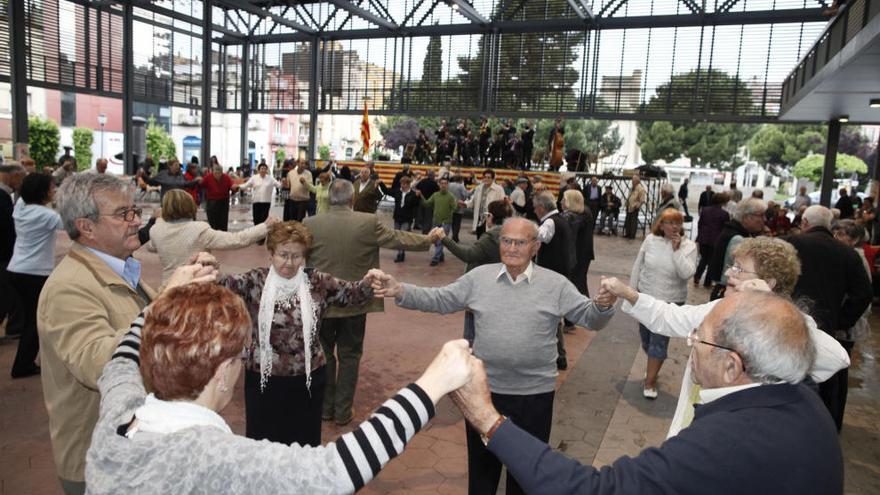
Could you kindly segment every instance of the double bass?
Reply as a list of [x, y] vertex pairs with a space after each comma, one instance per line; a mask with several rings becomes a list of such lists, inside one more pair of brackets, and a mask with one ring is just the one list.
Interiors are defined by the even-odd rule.
[[564, 133], [560, 119], [557, 119], [554, 128], [551, 132], [549, 143], [549, 166], [553, 171], [557, 171], [563, 163]]

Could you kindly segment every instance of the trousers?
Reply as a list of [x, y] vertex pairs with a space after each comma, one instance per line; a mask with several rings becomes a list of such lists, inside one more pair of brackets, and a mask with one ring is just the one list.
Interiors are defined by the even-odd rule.
[[322, 322], [320, 333], [320, 339], [327, 362], [327, 375], [322, 414], [324, 418], [335, 418], [337, 423], [347, 423], [353, 417], [352, 408], [359, 372], [359, 365], [363, 352], [363, 345], [365, 330], [366, 314], [336, 318], [325, 318]]
[[206, 200], [205, 205], [208, 222], [213, 230], [227, 231], [228, 227], [229, 203], [229, 198], [217, 200]]

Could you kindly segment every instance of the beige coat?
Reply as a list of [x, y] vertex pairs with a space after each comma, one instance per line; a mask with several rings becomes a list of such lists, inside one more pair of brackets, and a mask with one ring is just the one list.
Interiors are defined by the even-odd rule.
[[633, 212], [639, 210], [647, 201], [647, 192], [644, 186], [640, 183], [633, 187], [627, 198], [627, 212]]
[[144, 284], [140, 284], [142, 294], [134, 290], [103, 261], [86, 248], [75, 242], [67, 256], [58, 264], [46, 282], [39, 299], [37, 317], [42, 369], [41, 378], [44, 398], [49, 417], [49, 429], [55, 462], [60, 478], [73, 481], [84, 481], [85, 457], [98, 416], [100, 396], [97, 389], [97, 381], [105, 365], [111, 358], [121, 336], [128, 330], [133, 319], [155, 296], [155, 292]]
[[[353, 211], [348, 207], [331, 205], [328, 211], [319, 215], [308, 217], [303, 222], [313, 235], [313, 244], [307, 265], [344, 280], [355, 281], [362, 279], [371, 268], [379, 268], [379, 248], [425, 251], [432, 245], [426, 236], [392, 229], [384, 224], [377, 215]], [[327, 311], [324, 318], [345, 317], [374, 312], [385, 311], [382, 298], [376, 298], [362, 306], [342, 308], [331, 306]]]
[[[504, 189], [496, 183], [491, 184], [487, 192], [485, 185], [481, 183], [473, 190], [472, 197], [465, 202], [466, 207], [473, 209], [473, 215], [472, 232], [475, 232], [477, 226], [485, 223], [486, 210], [491, 202], [498, 200], [503, 200], [506, 196]], [[485, 201], [483, 199], [483, 194], [487, 195]], [[479, 211], [482, 204], [484, 211]]]
[[267, 236], [267, 228], [265, 223], [260, 224], [234, 233], [214, 230], [210, 226], [207, 222], [199, 221], [185, 221], [167, 222], [159, 218], [149, 233], [163, 266], [162, 287], [166, 284], [175, 269], [188, 263], [189, 259], [200, 251], [240, 249], [253, 244]]
[[297, 201], [304, 201], [309, 200], [309, 188], [300, 181], [300, 177], [305, 178], [307, 183], [311, 184], [313, 182], [311, 172], [307, 169], [303, 169], [302, 173], [298, 172], [296, 166], [287, 173], [287, 178], [290, 190], [289, 195], [289, 199]]

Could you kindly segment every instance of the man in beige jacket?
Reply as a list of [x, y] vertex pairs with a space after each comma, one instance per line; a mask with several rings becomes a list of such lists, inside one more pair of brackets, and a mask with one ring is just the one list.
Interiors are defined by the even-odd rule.
[[290, 189], [289, 196], [285, 203], [283, 217], [283, 221], [294, 220], [302, 222], [307, 213], [310, 196], [308, 185], [313, 183], [313, 179], [307, 163], [303, 160], [299, 160], [294, 168], [289, 171], [286, 177]]
[[647, 192], [644, 186], [640, 185], [640, 176], [634, 175], [631, 180], [632, 184], [631, 189], [626, 201], [626, 215], [624, 227], [624, 234], [626, 238], [633, 239], [635, 238], [638, 225], [639, 212], [644, 204], [647, 202]]
[[[442, 236], [428, 236], [392, 229], [383, 223], [377, 215], [352, 211], [354, 188], [351, 182], [344, 180], [335, 180], [330, 187], [330, 208], [327, 212], [305, 219], [304, 224], [313, 235], [312, 250], [308, 260], [310, 266], [344, 280], [360, 280], [372, 268], [379, 268], [379, 248], [425, 251]], [[362, 354], [367, 313], [384, 311], [383, 299], [374, 299], [365, 305], [342, 308], [332, 307], [328, 309], [322, 322], [319, 336], [327, 362], [327, 382], [322, 416], [326, 420], [334, 420], [341, 426], [352, 420], [352, 405], [359, 372], [359, 362]]]
[[122, 336], [141, 309], [153, 299], [155, 292], [140, 281], [140, 263], [130, 256], [141, 245], [138, 238], [141, 210], [133, 204], [133, 192], [127, 182], [113, 176], [97, 174], [77, 174], [66, 180], [59, 190], [56, 201], [66, 231], [74, 242], [69, 252], [50, 275], [41, 293], [37, 314], [42, 368], [42, 387], [49, 418], [49, 426], [54, 458], [65, 494], [85, 493], [85, 457], [98, 416], [100, 396], [97, 389], [97, 381]]

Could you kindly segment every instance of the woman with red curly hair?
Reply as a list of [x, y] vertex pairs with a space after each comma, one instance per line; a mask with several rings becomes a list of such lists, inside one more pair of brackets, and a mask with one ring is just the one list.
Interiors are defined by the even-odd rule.
[[246, 436], [250, 438], [316, 446], [321, 444], [321, 412], [327, 373], [324, 355], [318, 337], [324, 313], [329, 305], [343, 306], [364, 304], [373, 297], [369, 274], [358, 282], [345, 281], [304, 266], [312, 241], [312, 234], [300, 222], [288, 221], [270, 226], [266, 241], [269, 257], [269, 268], [257, 268], [241, 274], [231, 274], [220, 277], [219, 283], [239, 295], [244, 301], [252, 321], [252, 341], [245, 351], [245, 380]]
[[250, 349], [252, 328], [247, 304], [231, 291], [215, 284], [188, 284], [166, 290], [133, 323], [130, 331], [124, 336], [98, 382], [101, 399], [100, 416], [92, 436], [86, 463], [86, 490], [92, 494], [227, 493], [353, 493], [370, 481], [386, 463], [401, 453], [407, 442], [430, 420], [441, 397], [467, 383], [480, 367], [463, 340], [448, 342], [421, 377], [387, 401], [356, 430], [327, 445], [315, 447], [258, 441], [234, 434], [219, 413], [230, 403], [242, 366], [242, 349]]

